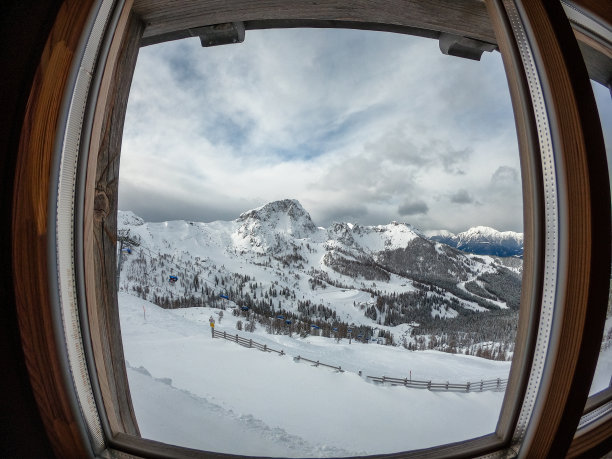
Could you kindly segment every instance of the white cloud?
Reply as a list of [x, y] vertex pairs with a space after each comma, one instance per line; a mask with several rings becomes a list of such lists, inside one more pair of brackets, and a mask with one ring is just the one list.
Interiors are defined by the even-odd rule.
[[[500, 55], [486, 53], [480, 63], [441, 55], [436, 41], [387, 33], [317, 29], [247, 31], [244, 44], [201, 49], [197, 38], [141, 48], [129, 101], [121, 163], [120, 205], [153, 220], [184, 218], [205, 221], [234, 218], [243, 211], [271, 200], [289, 197], [299, 199], [319, 226], [346, 219], [365, 224], [378, 224], [409, 218], [417, 227], [462, 230], [472, 225], [487, 224], [502, 229], [521, 230], [520, 179], [501, 190], [490, 181], [497, 170], [519, 170], [518, 155], [511, 107]], [[452, 202], [462, 190], [469, 199]]]

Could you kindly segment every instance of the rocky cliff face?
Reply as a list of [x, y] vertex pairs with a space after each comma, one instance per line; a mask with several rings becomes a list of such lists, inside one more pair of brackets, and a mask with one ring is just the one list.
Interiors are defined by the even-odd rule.
[[240, 215], [236, 221], [239, 225], [235, 236], [246, 240], [251, 244], [254, 250], [261, 253], [270, 252], [276, 254], [283, 253], [292, 248], [295, 239], [312, 239], [320, 231], [314, 224], [309, 214], [297, 200], [286, 199], [269, 203], [259, 208], [248, 211]]

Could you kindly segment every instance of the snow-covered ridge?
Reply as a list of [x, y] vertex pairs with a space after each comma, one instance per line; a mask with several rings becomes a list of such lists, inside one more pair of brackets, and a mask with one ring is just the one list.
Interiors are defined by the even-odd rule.
[[[171, 233], [182, 240], [191, 239], [213, 241], [229, 250], [250, 251], [258, 253], [272, 252], [278, 254], [292, 250], [296, 240], [307, 240], [317, 243], [327, 242], [332, 246], [341, 247], [347, 250], [353, 249], [371, 254], [386, 250], [393, 250], [407, 247], [410, 242], [417, 238], [426, 238], [420, 231], [405, 223], [392, 222], [385, 225], [365, 226], [348, 223], [335, 223], [326, 229], [317, 227], [299, 201], [292, 198], [269, 203], [243, 213], [235, 220], [200, 223], [181, 221], [173, 221], [158, 223], [146, 223], [131, 211], [118, 211], [118, 228], [125, 229], [144, 226], [134, 231], [138, 234], [142, 233], [147, 226], [149, 235], [153, 232], [158, 234]], [[139, 234], [147, 239], [145, 234]]]
[[466, 243], [469, 241], [481, 241], [483, 240], [499, 242], [512, 242], [522, 246], [523, 242], [523, 234], [521, 233], [510, 231], [501, 232], [489, 227], [483, 226], [477, 226], [471, 228], [464, 232], [462, 232], [457, 235], [457, 239], [462, 243]]
[[340, 243], [348, 247], [353, 247], [369, 254], [374, 254], [386, 250], [392, 250], [406, 248], [411, 241], [422, 236], [408, 224], [392, 222], [390, 224], [373, 226], [364, 226], [345, 223], [334, 223], [327, 231], [329, 241]]
[[427, 236], [432, 240], [444, 243], [463, 251], [477, 254], [503, 256], [521, 256], [523, 252], [524, 237], [522, 233], [507, 231], [501, 232], [493, 228], [485, 226], [478, 226], [470, 228], [466, 231], [456, 234], [446, 230], [431, 231], [427, 232]]
[[[410, 328], [434, 326], [434, 317], [457, 318], [474, 310], [482, 312], [517, 309], [520, 295], [521, 259], [501, 260], [493, 256], [473, 256], [429, 239], [409, 225], [395, 222], [376, 226], [336, 223], [325, 229], [316, 227], [307, 211], [295, 200], [281, 200], [244, 213], [235, 220], [204, 223], [181, 221], [146, 223], [131, 212], [119, 212], [119, 231], [137, 244], [121, 253], [120, 291], [133, 293], [165, 308], [201, 306], [232, 307], [247, 305], [261, 318], [275, 318], [277, 313], [293, 315], [294, 325], [307, 334], [314, 322], [329, 336], [332, 327], [362, 326], [364, 336], [389, 338], [392, 343], [422, 348], [426, 343], [409, 334]], [[492, 336], [489, 341], [499, 341], [507, 338]]]

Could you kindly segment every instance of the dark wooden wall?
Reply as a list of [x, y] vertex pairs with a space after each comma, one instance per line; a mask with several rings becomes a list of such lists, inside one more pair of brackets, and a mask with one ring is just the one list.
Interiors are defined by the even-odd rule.
[[2, 371], [0, 417], [0, 457], [53, 457], [49, 440], [46, 435], [33, 394], [25, 363], [18, 326], [13, 285], [11, 250], [11, 220], [14, 177], [19, 139], [27, 101], [36, 70], [46, 41], [62, 1], [18, 0], [3, 0], [0, 17], [0, 94], [0, 298], [0, 367]]

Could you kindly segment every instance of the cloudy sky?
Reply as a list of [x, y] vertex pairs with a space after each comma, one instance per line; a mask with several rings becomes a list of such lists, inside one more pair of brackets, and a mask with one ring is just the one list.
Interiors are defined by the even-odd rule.
[[245, 43], [203, 49], [197, 38], [141, 48], [130, 95], [121, 158], [119, 207], [132, 210], [150, 222], [179, 219], [199, 221], [232, 220], [245, 211], [277, 199], [297, 198], [320, 227], [337, 220], [365, 224], [383, 224], [394, 220], [410, 223], [424, 230], [441, 229], [460, 231], [476, 225], [487, 225], [502, 230], [522, 231], [522, 203], [518, 150], [510, 101], [500, 54], [487, 52], [479, 62], [442, 55], [435, 40], [385, 33], [329, 29], [247, 30]]

